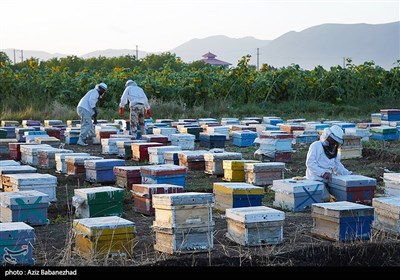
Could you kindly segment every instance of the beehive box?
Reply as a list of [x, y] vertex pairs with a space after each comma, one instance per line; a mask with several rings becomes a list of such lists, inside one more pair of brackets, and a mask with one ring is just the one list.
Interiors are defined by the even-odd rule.
[[205, 163], [205, 173], [220, 176], [224, 175], [223, 161], [226, 160], [241, 160], [242, 158], [242, 153], [232, 152], [227, 152], [223, 151], [223, 152], [208, 153], [204, 155]]
[[400, 196], [400, 173], [383, 173], [384, 188], [384, 192], [386, 196]]
[[64, 154], [73, 153], [73, 150], [65, 149], [56, 149], [56, 148], [52, 150], [39, 150], [38, 153], [38, 164], [40, 168], [47, 169], [52, 169], [56, 167], [56, 162], [55, 155], [60, 153]]
[[67, 175], [76, 175], [85, 174], [86, 172], [84, 164], [85, 159], [86, 160], [93, 160], [104, 159], [101, 157], [93, 156], [87, 155], [89, 156], [66, 156], [65, 158], [67, 169]]
[[273, 180], [273, 185], [271, 189], [275, 192], [275, 199], [273, 203], [274, 206], [282, 209], [291, 211], [295, 212], [310, 211], [312, 203], [321, 203], [324, 186], [324, 182], [309, 180], [303, 180], [284, 179], [280, 180]]
[[214, 196], [210, 193], [187, 192], [185, 193], [153, 194], [152, 199], [153, 208], [155, 209], [155, 220], [152, 225], [159, 228], [182, 228], [205, 227], [213, 226], [212, 208], [214, 204]]
[[100, 217], [80, 219], [73, 220], [73, 230], [76, 234], [75, 237], [75, 245], [74, 250], [81, 256], [88, 259], [97, 258], [103, 258], [119, 256], [132, 258], [134, 251], [135, 223], [117, 216], [110, 216], [106, 217]]
[[[127, 141], [131, 140], [129, 138], [125, 138], [121, 135], [117, 135], [119, 136], [118, 138], [114, 137], [107, 138], [101, 139], [102, 153], [103, 154], [118, 155], [119, 151], [117, 144], [117, 141]], [[118, 134], [114, 134], [112, 135], [116, 135]]]
[[33, 167], [26, 165], [18, 165], [12, 166], [14, 165], [6, 166], [1, 166], [0, 164], [0, 190], [3, 190], [2, 178], [2, 175], [10, 174], [29, 173], [36, 173], [37, 171], [37, 169]]
[[27, 190], [36, 190], [46, 194], [49, 196], [49, 200], [52, 202], [56, 201], [56, 195], [57, 177], [49, 174], [33, 173], [22, 173], [18, 174], [11, 174], [3, 175], [2, 178], [3, 183], [3, 187], [5, 191], [14, 191], [12, 192]]
[[34, 232], [34, 228], [28, 225], [23, 222], [13, 222], [9, 223], [0, 223], [0, 264], [4, 266], [9, 265], [35, 265], [35, 259], [33, 259], [33, 252], [35, 241], [36, 241]]
[[142, 140], [146, 140], [148, 142], [160, 143], [164, 145], [162, 146], [167, 146], [169, 141], [169, 140], [168, 136], [159, 134], [155, 135], [156, 134], [147, 134], [142, 136]]
[[40, 225], [44, 225], [48, 223], [47, 215], [47, 211], [49, 206], [49, 199], [48, 195], [38, 191], [32, 190], [27, 191], [9, 192], [0, 193], [0, 220], [2, 223], [11, 222], [24, 222], [28, 224], [33, 226]]
[[250, 184], [258, 186], [264, 186], [271, 185], [274, 180], [284, 179], [285, 163], [281, 162], [264, 162], [260, 163], [244, 163], [245, 177], [245, 181]]
[[181, 150], [194, 150], [195, 146], [195, 139], [196, 139], [195, 135], [188, 133], [173, 133], [175, 134], [171, 134], [170, 137], [171, 145], [178, 146], [179, 146], [183, 149]]
[[179, 161], [178, 152], [180, 151], [167, 151], [163, 153], [164, 163], [167, 164], [179, 165]]
[[399, 133], [396, 127], [384, 126], [376, 126], [378, 127], [373, 127], [370, 129], [371, 135], [371, 139], [378, 140], [385, 140], [389, 141], [396, 140], [399, 138], [398, 135]]
[[99, 159], [95, 160], [84, 160], [85, 174], [85, 180], [89, 182], [106, 183], [115, 183], [116, 179], [113, 169], [116, 166], [125, 166], [125, 160], [121, 159]]
[[188, 170], [193, 171], [204, 171], [205, 169], [205, 160], [204, 155], [210, 152], [203, 150], [197, 150], [195, 151], [184, 151], [178, 152], [179, 164], [180, 166], [184, 166], [188, 168]]
[[75, 189], [74, 191], [73, 204], [76, 209], [75, 216], [78, 218], [86, 218], [108, 216], [121, 216], [123, 213], [123, 205], [124, 189], [107, 186], [101, 187], [85, 188]]
[[55, 153], [54, 157], [55, 163], [56, 172], [59, 173], [63, 174], [67, 173], [67, 169], [66, 158], [68, 156], [72, 157], [77, 156], [91, 156], [87, 153], [76, 153], [73, 152], [69, 153]]
[[131, 190], [132, 188], [132, 184], [140, 184], [142, 180], [142, 178], [140, 172], [141, 166], [115, 166], [113, 169], [114, 174], [116, 178], [116, 185], [120, 187], [124, 188], [127, 190]]
[[378, 198], [373, 198], [372, 203], [373, 208], [374, 206], [374, 220], [372, 224], [373, 229], [380, 230], [387, 232], [394, 235], [400, 235], [400, 197], [380, 197]]
[[371, 205], [373, 199], [376, 188], [376, 179], [365, 176], [359, 175], [333, 175], [332, 180], [328, 182], [329, 192], [335, 197], [336, 201], [342, 201], [357, 202]]
[[170, 138], [171, 134], [175, 134], [177, 133], [177, 129], [173, 127], [154, 127], [153, 130], [153, 134], [156, 135], [161, 135], [166, 136], [168, 137], [168, 141], [172, 141], [171, 140]]
[[262, 206], [262, 199], [264, 196], [264, 188], [255, 186], [245, 183], [237, 183], [217, 182], [213, 182], [213, 191], [215, 198], [215, 208], [219, 210], [224, 211], [228, 208], [234, 208], [256, 206]]
[[167, 151], [180, 151], [183, 149], [179, 146], [176, 146], [172, 145], [170, 146], [150, 147], [148, 149], [149, 159], [149, 163], [152, 164], [164, 164], [164, 160], [163, 153]]
[[365, 240], [370, 238], [371, 234], [371, 227], [374, 216], [374, 209], [373, 207], [346, 201], [342, 201], [338, 202], [318, 203], [312, 204], [311, 215], [313, 219], [313, 228], [311, 229], [311, 233], [330, 240], [339, 241]]
[[164, 145], [161, 143], [152, 142], [148, 142], [146, 143], [131, 143], [132, 155], [132, 160], [137, 161], [148, 161], [149, 159], [148, 148], [151, 147], [159, 147]]
[[204, 147], [212, 149], [213, 148], [223, 148], [225, 147], [226, 135], [219, 133], [211, 133], [201, 132], [199, 136], [200, 143], [199, 141], [199, 143], [200, 147]]
[[226, 236], [233, 241], [244, 246], [258, 246], [268, 244], [278, 244], [283, 242], [283, 226], [285, 218], [285, 212], [264, 206], [255, 206], [253, 207], [231, 208], [226, 209], [227, 227], [227, 231]]
[[0, 167], [7, 166], [19, 166], [21, 165], [20, 162], [13, 160], [0, 160]]
[[181, 129], [180, 128], [180, 133], [183, 134], [191, 134], [195, 136], [195, 141], [198, 141], [199, 139], [200, 132], [203, 132], [203, 128], [202, 128], [199, 126], [192, 126], [188, 127], [185, 127]]
[[242, 130], [244, 131], [236, 131], [232, 132], [232, 144], [236, 146], [242, 147], [255, 146], [254, 141], [257, 137], [257, 132], [246, 130]]
[[163, 252], [172, 254], [175, 253], [183, 253], [206, 252], [213, 249], [213, 235], [214, 223], [212, 219], [212, 208], [214, 201], [213, 195], [209, 193], [201, 193], [192, 192], [188, 193], [158, 194], [153, 195], [153, 206], [155, 209], [155, 220], [152, 227], [156, 237], [156, 243], [153, 249]]
[[154, 215], [155, 210], [152, 205], [152, 199], [154, 194], [180, 193], [184, 192], [184, 188], [182, 186], [170, 184], [132, 184], [132, 190], [134, 207], [135, 211], [148, 215]]
[[224, 177], [223, 178], [224, 181], [235, 182], [245, 182], [245, 175], [244, 164], [247, 163], [256, 163], [260, 161], [252, 160], [240, 159], [242, 160], [223, 160]]
[[180, 186], [185, 187], [185, 183], [187, 174], [187, 168], [183, 166], [179, 166], [167, 164], [161, 165], [142, 166], [140, 171], [142, 178], [142, 184], [171, 184]]
[[9, 159], [19, 161], [21, 160], [21, 151], [20, 149], [21, 145], [38, 145], [35, 143], [22, 143], [12, 142], [8, 144], [9, 148]]
[[55, 149], [49, 145], [45, 144], [38, 144], [36, 145], [22, 145], [20, 146], [21, 156], [21, 163], [36, 166], [38, 165], [38, 151], [40, 150], [51, 149]]

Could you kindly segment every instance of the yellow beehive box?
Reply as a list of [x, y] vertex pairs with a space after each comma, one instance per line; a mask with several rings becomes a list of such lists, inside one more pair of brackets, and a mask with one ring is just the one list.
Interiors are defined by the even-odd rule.
[[256, 163], [260, 161], [250, 160], [223, 160], [224, 177], [223, 178], [224, 181], [237, 182], [245, 182], [245, 175], [244, 164], [247, 163]]
[[81, 256], [87, 258], [106, 258], [110, 256], [122, 256], [133, 257], [135, 227], [135, 223], [117, 216], [110, 216], [106, 217], [102, 217], [79, 219], [75, 219], [73, 222], [73, 230], [75, 233], [75, 252]]

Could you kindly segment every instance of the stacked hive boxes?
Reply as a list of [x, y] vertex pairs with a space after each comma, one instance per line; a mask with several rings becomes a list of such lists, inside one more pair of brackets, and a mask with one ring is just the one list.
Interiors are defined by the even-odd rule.
[[[400, 196], [400, 173], [383, 173], [383, 180], [385, 185], [384, 190], [385, 195], [388, 196]], [[1, 175], [1, 170], [0, 173]]]
[[120, 187], [124, 188], [127, 190], [131, 190], [132, 188], [132, 184], [140, 184], [142, 179], [140, 172], [141, 166], [115, 166], [113, 169], [114, 174], [116, 178], [116, 185]]
[[23, 222], [12, 222], [10, 223], [1, 223], [0, 230], [0, 264], [4, 266], [9, 265], [34, 265], [35, 261], [33, 258], [33, 252], [35, 241], [35, 235], [34, 230], [35, 229]]
[[213, 249], [213, 237], [214, 223], [212, 217], [212, 209], [214, 201], [213, 195], [209, 193], [203, 193], [190, 192], [186, 193], [162, 194], [153, 195], [153, 206], [155, 210], [155, 220], [153, 223], [153, 228], [156, 238], [155, 250], [172, 254], [178, 253], [206, 252]]
[[263, 161], [268, 160], [282, 162], [291, 162], [292, 158], [292, 145], [293, 135], [285, 133], [276, 133], [270, 132], [272, 133], [264, 133], [254, 140], [254, 144], [255, 143], [259, 145], [259, 149], [255, 153], [255, 155], [259, 155]]
[[281, 162], [265, 162], [261, 163], [244, 163], [245, 177], [245, 181], [250, 184], [258, 186], [267, 186], [272, 184], [274, 180], [284, 179], [285, 163]]
[[154, 215], [155, 210], [152, 205], [152, 199], [154, 194], [180, 193], [184, 192], [184, 188], [185, 187], [171, 184], [132, 184], [132, 190], [134, 206], [135, 211], [138, 212], [149, 215]]
[[142, 184], [171, 184], [181, 186], [184, 188], [187, 174], [187, 168], [183, 166], [179, 166], [167, 164], [161, 165], [141, 166], [140, 170], [142, 178]]
[[322, 196], [324, 187], [324, 183], [319, 181], [307, 180], [281, 179], [283, 180], [274, 180], [273, 183], [272, 190], [275, 191], [275, 199], [273, 203], [274, 206], [285, 210], [294, 211], [292, 212], [310, 211], [312, 203], [322, 203]]
[[344, 135], [343, 138], [344, 142], [342, 146], [339, 148], [338, 152], [340, 155], [341, 159], [360, 158], [362, 157], [362, 151], [361, 138], [360, 136], [350, 135]]
[[109, 216], [107, 217], [101, 217], [78, 219], [73, 220], [73, 230], [75, 233], [75, 247], [74, 249], [79, 255], [88, 259], [97, 258], [106, 258], [110, 256], [115, 257], [113, 256], [133, 257], [134, 247], [135, 223], [117, 216]]
[[213, 192], [215, 196], [215, 208], [219, 210], [224, 211], [228, 208], [248, 207], [253, 206], [261, 206], [264, 195], [264, 188], [254, 186], [250, 184], [244, 183], [236, 183], [215, 182], [213, 185]]
[[14, 165], [6, 166], [1, 166], [0, 164], [0, 190], [3, 190], [2, 176], [5, 175], [10, 174], [29, 173], [36, 173], [37, 171], [37, 169], [33, 167], [26, 165], [18, 165], [12, 166]]
[[371, 235], [371, 227], [374, 216], [374, 208], [369, 206], [359, 204], [345, 201], [339, 201], [341, 202], [318, 203], [312, 204], [312, 209], [313, 227], [310, 231], [314, 234], [327, 239], [337, 241], [349, 241], [363, 239], [361, 240], [369, 239]]
[[377, 230], [381, 230], [388, 233], [395, 235], [400, 235], [400, 197], [382, 197], [378, 198], [374, 198], [372, 201], [372, 205], [374, 208], [374, 220], [372, 224], [372, 227]]
[[[207, 127], [205, 132], [212, 135], [216, 134], [218, 135], [220, 134], [225, 135], [225, 140], [229, 140], [230, 132], [230, 128], [227, 126], [210, 126], [212, 127]], [[200, 134], [199, 136], [201, 136]], [[200, 140], [201, 142], [201, 139]]]
[[144, 143], [147, 141], [145, 140], [117, 140], [116, 143], [118, 150], [118, 157], [126, 159], [128, 159], [132, 158], [132, 149], [131, 147], [132, 143]]
[[49, 200], [52, 202], [56, 201], [56, 195], [57, 177], [53, 176], [49, 174], [31, 173], [21, 173], [19, 174], [11, 174], [3, 175], [2, 178], [3, 183], [3, 187], [5, 191], [11, 191], [36, 190], [46, 194], [49, 196]]
[[258, 246], [266, 244], [278, 244], [283, 242], [283, 226], [285, 218], [285, 212], [263, 206], [256, 206], [254, 207], [231, 208], [226, 209], [227, 227], [227, 231], [226, 236], [233, 241], [241, 245], [248, 246]]
[[125, 166], [125, 160], [121, 159], [99, 159], [95, 160], [84, 160], [85, 174], [85, 180], [89, 182], [106, 183], [114, 183], [116, 179], [113, 169], [116, 166]]
[[228, 160], [240, 160], [242, 159], [242, 155], [241, 153], [231, 152], [227, 152], [223, 151], [223, 152], [208, 153], [204, 155], [205, 163], [205, 173], [220, 176], [224, 175], [223, 161]]
[[123, 205], [124, 189], [107, 186], [102, 187], [84, 188], [74, 190], [74, 197], [72, 198], [73, 204], [76, 208], [75, 215], [78, 218], [86, 218], [108, 216], [121, 216], [123, 213]]
[[36, 226], [37, 225], [43, 225], [48, 223], [47, 214], [49, 203], [49, 199], [48, 195], [38, 191], [32, 190], [27, 191], [9, 192], [0, 193], [0, 220], [2, 223], [11, 222], [24, 222], [30, 225]]
[[333, 175], [332, 180], [328, 182], [329, 190], [331, 194], [335, 197], [336, 201], [341, 201], [358, 202], [367, 204], [371, 204], [373, 199], [376, 188], [376, 179], [365, 176], [359, 175]]
[[247, 163], [256, 163], [260, 161], [250, 160], [246, 160], [242, 159], [240, 160], [223, 160], [224, 177], [223, 178], [224, 181], [235, 182], [245, 182], [245, 175], [244, 164]]
[[80, 128], [76, 127], [67, 127], [64, 133], [65, 139], [65, 143], [69, 145], [73, 144], [77, 144], [78, 138], [79, 140]]
[[[202, 128], [199, 126], [188, 126], [190, 127], [185, 127], [179, 128], [180, 135], [181, 134], [190, 134], [195, 136], [195, 141], [197, 141], [199, 140], [199, 136], [200, 132], [203, 132], [203, 128]], [[171, 141], [172, 143], [172, 140]]]
[[25, 133], [25, 132], [30, 131], [35, 131], [35, 128], [31, 127], [17, 127], [16, 129], [15, 127], [16, 138], [18, 142], [26, 142]]

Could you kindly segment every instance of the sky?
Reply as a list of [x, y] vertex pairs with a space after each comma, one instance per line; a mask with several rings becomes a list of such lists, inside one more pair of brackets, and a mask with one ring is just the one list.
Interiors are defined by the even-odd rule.
[[400, 0], [377, 0], [373, 1], [359, 0], [311, 0], [307, 1], [297, 0], [282, 1], [270, 0], [125, 0], [0, 0], [0, 49], [35, 50], [79, 56], [96, 50], [117, 49], [137, 49], [148, 52], [163, 52], [168, 51], [192, 39], [201, 39], [216, 35], [223, 35], [233, 38], [241, 38], [250, 36], [263, 40], [273, 40], [290, 31], [301, 31], [310, 27], [326, 23], [352, 24], [356, 23], [379, 24], [400, 21]]

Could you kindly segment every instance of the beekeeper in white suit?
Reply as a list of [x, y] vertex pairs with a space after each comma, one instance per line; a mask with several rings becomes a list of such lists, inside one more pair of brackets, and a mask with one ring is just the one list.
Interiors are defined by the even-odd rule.
[[327, 184], [332, 178], [332, 174], [339, 175], [350, 175], [354, 173], [344, 167], [340, 160], [340, 156], [338, 153], [338, 148], [344, 143], [343, 139], [344, 131], [337, 125], [330, 126], [332, 127], [325, 128], [319, 140], [312, 143], [309, 148], [306, 159], [306, 178], [310, 180], [315, 180], [324, 182], [325, 186], [323, 194], [323, 201], [335, 200], [332, 196], [330, 196]]
[[[95, 132], [92, 124], [97, 124], [97, 112], [96, 105], [99, 99], [103, 97], [107, 89], [107, 85], [105, 83], [101, 83], [96, 85], [93, 89], [89, 90], [80, 100], [77, 106], [77, 112], [81, 119], [81, 129], [79, 137], [77, 144], [83, 146], [88, 146], [86, 139], [88, 136], [92, 138], [92, 144], [99, 144], [95, 137]], [[91, 122], [93, 117], [93, 123]]]

